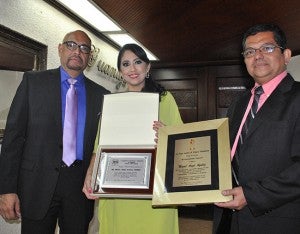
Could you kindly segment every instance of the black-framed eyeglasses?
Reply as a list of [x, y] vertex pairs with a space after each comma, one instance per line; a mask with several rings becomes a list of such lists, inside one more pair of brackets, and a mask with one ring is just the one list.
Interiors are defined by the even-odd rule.
[[278, 48], [282, 49], [282, 50], [285, 48], [276, 45], [270, 44], [267, 44], [263, 45], [259, 48], [258, 49], [252, 48], [250, 47], [246, 49], [241, 53], [245, 58], [249, 58], [253, 57], [256, 53], [256, 51], [260, 51], [261, 53], [266, 54], [274, 52], [275, 49]]
[[66, 41], [62, 43], [65, 44], [68, 49], [72, 51], [77, 50], [78, 47], [82, 53], [89, 54], [91, 51], [91, 47], [88, 47], [90, 46], [84, 44], [78, 45], [76, 42], [72, 41]]

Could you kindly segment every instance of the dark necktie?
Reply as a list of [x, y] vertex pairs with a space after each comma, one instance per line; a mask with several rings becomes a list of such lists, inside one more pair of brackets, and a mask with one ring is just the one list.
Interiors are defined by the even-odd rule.
[[235, 155], [233, 158], [232, 163], [234, 180], [234, 184], [238, 185], [239, 184], [238, 180], [239, 168], [240, 150], [241, 146], [245, 141], [246, 136], [249, 130], [257, 112], [259, 100], [262, 93], [263, 94], [264, 93], [263, 88], [260, 86], [259, 86], [255, 89], [254, 94], [254, 99], [250, 110], [248, 114], [244, 124], [242, 128], [241, 133], [239, 137], [239, 142], [238, 142], [236, 150]]
[[70, 86], [66, 94], [66, 100], [65, 117], [64, 121], [63, 138], [63, 162], [68, 166], [70, 166], [76, 159], [76, 144], [77, 122], [77, 96], [76, 91], [74, 85], [76, 82], [76, 80], [71, 78], [67, 80], [70, 85]]
[[250, 128], [253, 121], [257, 112], [258, 105], [261, 94], [265, 93], [264, 92], [262, 86], [258, 86], [254, 91], [254, 99], [250, 110], [243, 126], [240, 136], [240, 142], [238, 143], [243, 144], [244, 142], [244, 141], [249, 129]]

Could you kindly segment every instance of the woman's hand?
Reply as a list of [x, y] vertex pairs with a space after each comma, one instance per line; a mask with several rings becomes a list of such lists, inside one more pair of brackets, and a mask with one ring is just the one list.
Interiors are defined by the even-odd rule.
[[159, 121], [154, 121], [153, 124], [153, 131], [154, 129], [156, 133], [155, 134], [156, 138], [154, 140], [157, 145], [158, 142], [158, 132], [159, 128], [163, 127], [164, 125], [165, 127], [165, 124]]
[[92, 193], [92, 189], [91, 185], [92, 179], [92, 175], [96, 154], [93, 154], [91, 159], [89, 167], [87, 171], [84, 183], [83, 188], [82, 190], [84, 194], [85, 194], [87, 198], [93, 200], [97, 199], [97, 197], [93, 196]]

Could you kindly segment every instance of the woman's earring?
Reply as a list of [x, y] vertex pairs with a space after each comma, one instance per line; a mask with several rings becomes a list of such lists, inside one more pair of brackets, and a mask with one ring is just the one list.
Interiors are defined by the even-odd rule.
[[147, 80], [150, 76], [149, 72], [147, 72], [146, 76]]

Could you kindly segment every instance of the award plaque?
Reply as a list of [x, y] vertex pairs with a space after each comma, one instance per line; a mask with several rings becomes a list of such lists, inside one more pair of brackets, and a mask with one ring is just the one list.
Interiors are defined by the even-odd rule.
[[99, 160], [97, 161], [96, 174], [97, 175], [93, 186], [94, 190], [93, 192], [101, 197], [130, 197], [151, 198], [153, 191], [155, 156], [155, 149], [101, 149]]
[[97, 197], [140, 198], [152, 198], [154, 181], [154, 173], [156, 156], [155, 137], [155, 132], [152, 127], [153, 121], [158, 120], [159, 97], [158, 93], [127, 92], [125, 93], [120, 93], [104, 95], [103, 107], [101, 116], [100, 137], [93, 170], [92, 181], [93, 195]]
[[191, 123], [175, 126], [170, 126], [162, 127], [159, 131], [157, 151], [157, 157], [155, 173], [153, 199], [152, 202], [153, 206], [163, 206], [185, 204], [195, 204], [221, 202], [232, 200], [232, 196], [222, 196], [221, 190], [232, 188], [230, 149], [228, 123], [228, 118], [220, 119]]
[[103, 189], [113, 188], [138, 189], [148, 189], [150, 180], [149, 179], [150, 175], [151, 157], [151, 153], [141, 152], [143, 153], [137, 153], [129, 152], [131, 153], [126, 153], [123, 151], [119, 153], [109, 152], [102, 152], [103, 170], [103, 175], [99, 177], [101, 178], [100, 184], [101, 184]]

